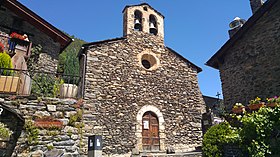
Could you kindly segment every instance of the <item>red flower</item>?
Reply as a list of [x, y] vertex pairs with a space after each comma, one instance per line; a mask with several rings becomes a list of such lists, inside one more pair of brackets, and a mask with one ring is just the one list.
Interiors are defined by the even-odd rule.
[[16, 38], [21, 40], [25, 40], [26, 38], [26, 36], [21, 35], [15, 32], [14, 32], [9, 36], [12, 38]]
[[4, 52], [4, 46], [0, 41], [0, 52]]

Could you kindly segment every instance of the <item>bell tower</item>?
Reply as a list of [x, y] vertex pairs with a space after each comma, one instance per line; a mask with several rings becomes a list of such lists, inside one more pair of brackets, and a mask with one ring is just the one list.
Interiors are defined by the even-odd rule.
[[133, 32], [142, 32], [151, 34], [159, 37], [164, 38], [164, 16], [156, 10], [146, 3], [141, 3], [143, 4], [136, 5], [126, 6], [123, 11], [123, 30], [124, 36], [131, 34], [133, 34]]

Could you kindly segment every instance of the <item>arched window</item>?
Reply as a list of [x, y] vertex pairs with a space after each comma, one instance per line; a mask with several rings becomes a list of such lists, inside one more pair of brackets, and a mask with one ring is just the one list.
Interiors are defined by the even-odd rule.
[[142, 12], [138, 10], [137, 9], [134, 13], [134, 30], [138, 31], [142, 31]]
[[151, 34], [157, 35], [158, 31], [157, 26], [157, 21], [155, 16], [154, 15], [150, 15], [149, 18], [149, 30]]

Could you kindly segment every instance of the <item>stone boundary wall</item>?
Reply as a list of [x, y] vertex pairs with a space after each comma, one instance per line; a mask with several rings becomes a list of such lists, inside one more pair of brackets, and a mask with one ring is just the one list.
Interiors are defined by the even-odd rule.
[[81, 156], [88, 153], [79, 148], [87, 147], [87, 143], [82, 141], [84, 124], [81, 119], [75, 121], [73, 117], [78, 113], [83, 111], [81, 101], [70, 99], [46, 98], [37, 98], [32, 100], [25, 98], [18, 99], [10, 97], [11, 98], [4, 99], [0, 98], [0, 103], [1, 103], [16, 111], [17, 113], [22, 115], [25, 119], [25, 124], [32, 121], [35, 126], [37, 120], [43, 117], [51, 117], [62, 122], [62, 128], [39, 128], [38, 143], [32, 142], [31, 146], [28, 143], [28, 137], [26, 129], [23, 129], [17, 143], [12, 156], [15, 157], [23, 157], [41, 155], [49, 156], [49, 153], [57, 153], [63, 154], [64, 157]]

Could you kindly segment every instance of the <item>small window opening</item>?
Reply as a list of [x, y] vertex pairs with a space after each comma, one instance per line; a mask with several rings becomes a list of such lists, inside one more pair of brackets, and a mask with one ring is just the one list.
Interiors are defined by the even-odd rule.
[[141, 58], [141, 62], [143, 67], [146, 69], [152, 69], [155, 65], [156, 67], [157, 63], [156, 59], [153, 55], [149, 54], [143, 54]]
[[151, 67], [151, 63], [149, 61], [144, 59], [143, 61], [142, 59], [142, 63], [143, 67], [147, 68], [145, 69], [150, 69]]
[[145, 10], [143, 11], [148, 11], [147, 7], [142, 8]]
[[137, 9], [134, 13], [134, 30], [138, 31], [142, 31], [142, 13], [138, 10]]
[[151, 34], [157, 35], [158, 31], [157, 26], [157, 21], [155, 16], [154, 15], [150, 15], [149, 18], [149, 25], [150, 29], [149, 29]]

